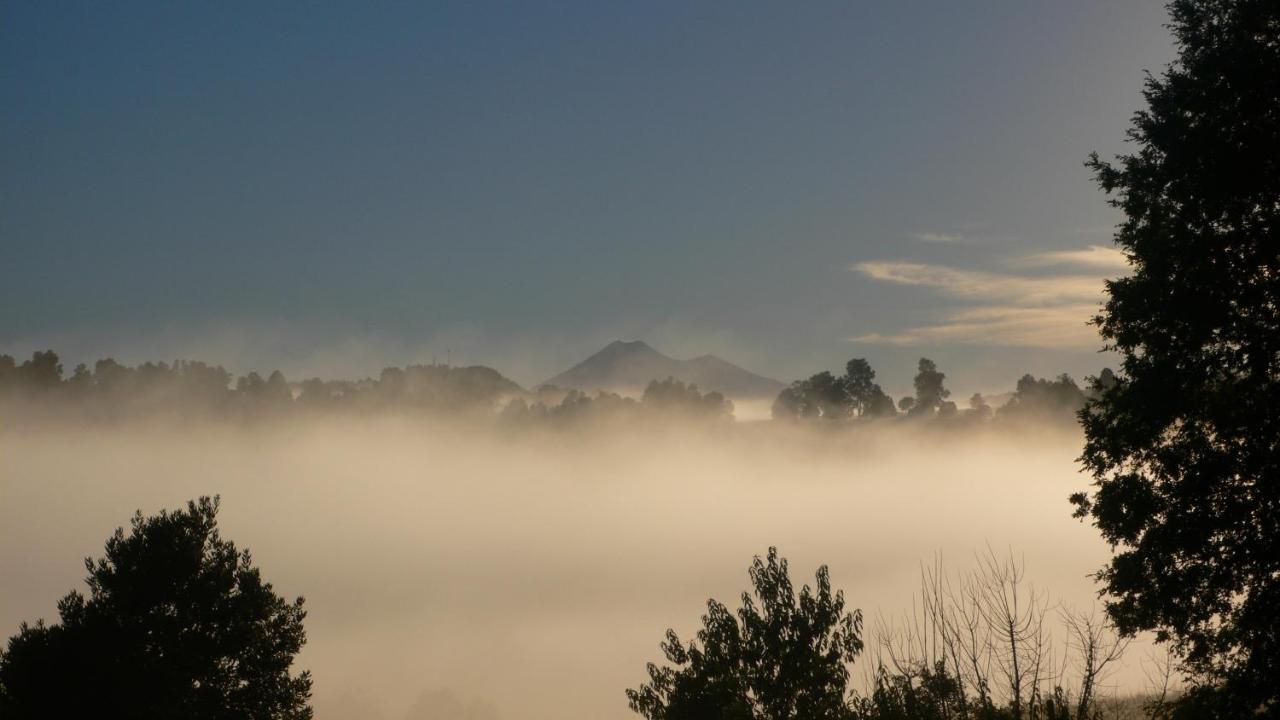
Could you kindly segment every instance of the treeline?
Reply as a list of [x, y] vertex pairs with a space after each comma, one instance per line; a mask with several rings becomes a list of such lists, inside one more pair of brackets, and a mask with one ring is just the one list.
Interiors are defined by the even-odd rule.
[[156, 412], [174, 413], [185, 416], [242, 415], [303, 410], [413, 408], [451, 411], [491, 410], [499, 399], [524, 390], [491, 368], [423, 365], [384, 369], [378, 378], [353, 381], [327, 381], [316, 378], [293, 383], [277, 370], [264, 377], [254, 371], [237, 378], [225, 368], [196, 361], [146, 362], [130, 368], [110, 358], [98, 360], [92, 368], [80, 363], [66, 376], [59, 355], [51, 350], [36, 353], [20, 365], [9, 355], [0, 355], [0, 400], [40, 403], [43, 407], [106, 415], [123, 415]]
[[0, 355], [0, 404], [21, 404], [23, 413], [38, 408], [52, 412], [65, 411], [90, 417], [116, 417], [158, 414], [197, 418], [228, 417], [233, 419], [296, 413], [369, 412], [399, 410], [449, 416], [474, 416], [517, 425], [537, 423], [561, 424], [652, 415], [679, 414], [716, 421], [732, 420], [733, 404], [719, 392], [701, 392], [696, 386], [670, 378], [652, 381], [638, 400], [607, 392], [590, 393], [544, 385], [532, 394], [494, 369], [482, 366], [459, 367], [437, 364], [384, 368], [378, 377], [359, 380], [325, 380], [314, 378], [293, 382], [277, 369], [264, 377], [256, 372], [237, 377], [223, 367], [198, 361], [148, 362], [129, 367], [110, 358], [98, 360], [92, 367], [80, 363], [67, 375], [56, 351], [38, 351], [21, 364], [9, 355]]
[[915, 396], [903, 396], [897, 403], [875, 382], [875, 372], [864, 358], [855, 358], [848, 361], [843, 375], [837, 376], [827, 370], [793, 383], [779, 394], [772, 407], [772, 415], [775, 420], [793, 420], [812, 419], [832, 421], [868, 420], [899, 417], [920, 418], [953, 418], [983, 421], [998, 417], [1024, 419], [1058, 419], [1074, 423], [1078, 412], [1116, 383], [1118, 379], [1109, 368], [1104, 368], [1097, 377], [1088, 378], [1083, 389], [1066, 373], [1052, 379], [1036, 378], [1029, 374], [1021, 376], [1007, 402], [995, 409], [980, 393], [972, 394], [963, 410], [949, 398], [952, 392], [945, 387], [946, 376], [930, 358], [920, 358], [913, 382]]
[[702, 393], [696, 385], [670, 378], [651, 381], [638, 399], [602, 391], [590, 394], [574, 389], [565, 390], [549, 385], [540, 387], [532, 403], [521, 397], [511, 398], [499, 415], [501, 422], [515, 425], [548, 424], [569, 425], [573, 424], [630, 421], [647, 416], [664, 418], [675, 415], [698, 420], [728, 422], [734, 419], [734, 404], [719, 392]]
[[[238, 377], [221, 366], [198, 361], [146, 362], [130, 367], [110, 358], [76, 366], [67, 374], [57, 353], [46, 349], [20, 363], [9, 355], [0, 355], [0, 405], [23, 405], [21, 412], [63, 412], [92, 418], [158, 415], [200, 418], [220, 417], [238, 419], [294, 413], [379, 412], [388, 410], [487, 419], [513, 426], [622, 423], [679, 416], [700, 421], [727, 422], [734, 419], [734, 404], [722, 394], [671, 378], [652, 380], [638, 399], [604, 391], [590, 392], [545, 385], [531, 392], [486, 366], [457, 367], [439, 364], [387, 367], [375, 379], [289, 381], [279, 369], [264, 376], [254, 371]], [[1108, 368], [1081, 387], [1067, 374], [1049, 380], [1024, 374], [1004, 404], [994, 408], [980, 393], [972, 395], [963, 409], [951, 400], [945, 374], [928, 358], [920, 358], [914, 382], [915, 394], [895, 401], [875, 382], [876, 373], [864, 358], [850, 359], [842, 376], [823, 371], [783, 389], [772, 405], [772, 416], [777, 421], [856, 422], [894, 418], [951, 420], [977, 422], [1003, 418], [1053, 420], [1074, 424], [1078, 411], [1117, 380]]]

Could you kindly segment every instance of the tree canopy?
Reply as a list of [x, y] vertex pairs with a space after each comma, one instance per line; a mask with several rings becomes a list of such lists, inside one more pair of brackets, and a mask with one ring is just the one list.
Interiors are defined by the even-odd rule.
[[1280, 151], [1280, 5], [1272, 0], [1176, 0], [1169, 5], [1178, 54], [1174, 64], [1145, 83], [1146, 108], [1135, 114], [1128, 136], [1136, 149], [1112, 163], [1093, 156], [1089, 163], [1100, 185], [1125, 216], [1114, 238], [1132, 265], [1130, 274], [1107, 283], [1107, 304], [1096, 320], [1106, 343], [1124, 357], [1119, 378], [1081, 414], [1087, 439], [1082, 461], [1095, 478], [1094, 492], [1074, 495], [1078, 515], [1090, 517], [1116, 551], [1099, 576], [1108, 595], [1110, 616], [1126, 631], [1152, 630], [1174, 645], [1198, 685], [1199, 716], [1243, 717], [1257, 712], [1280, 717], [1280, 445]]
[[651, 682], [626, 692], [631, 709], [651, 720], [833, 720], [853, 717], [846, 696], [850, 665], [863, 648], [861, 611], [846, 612], [842, 592], [832, 592], [826, 566], [818, 568], [813, 589], [805, 584], [797, 595], [790, 579], [786, 560], [778, 557], [776, 548], [770, 548], [765, 558], [756, 556], [748, 572], [755, 592], [743, 592], [741, 608], [735, 614], [720, 602], [711, 599], [696, 641], [685, 645], [671, 629], [661, 647], [671, 667], [647, 666]]
[[253, 565], [249, 552], [220, 537], [217, 528], [218, 499], [203, 498], [187, 505], [187, 510], [134, 517], [129, 535], [120, 528], [106, 543], [104, 558], [86, 560], [88, 595], [73, 590], [58, 603], [60, 623], [23, 624], [0, 655], [0, 717], [10, 720], [59, 717], [154, 718], [296, 720], [311, 718], [309, 673], [290, 674], [294, 657], [305, 642], [303, 599], [288, 601], [278, 596]]
[[831, 420], [841, 420], [853, 417], [868, 418], [896, 415], [893, 400], [874, 382], [876, 373], [865, 359], [855, 358], [848, 361], [843, 376], [836, 376], [828, 371], [819, 372], [804, 380], [795, 381], [780, 393], [771, 409], [775, 419], [820, 418]]
[[[1048, 417], [1057, 417], [1074, 419], [1079, 410], [1083, 408], [1086, 402], [1086, 395], [1069, 375], [1063, 374], [1052, 380], [1042, 378], [1038, 379], [1028, 373], [1018, 380], [1013, 397], [1000, 411], [1001, 416], [1022, 418], [1032, 414], [1038, 414]], [[1104, 368], [1104, 373], [1111, 372]]]
[[[913, 381], [916, 394], [915, 400], [908, 411], [912, 414], [932, 414], [944, 412], [944, 404], [948, 404], [946, 398], [950, 396], [950, 391], [944, 387], [945, 374], [938, 370], [936, 363], [932, 359], [922, 357], [919, 361], [917, 374]], [[955, 412], [955, 407], [951, 402], [950, 407], [951, 412]]]

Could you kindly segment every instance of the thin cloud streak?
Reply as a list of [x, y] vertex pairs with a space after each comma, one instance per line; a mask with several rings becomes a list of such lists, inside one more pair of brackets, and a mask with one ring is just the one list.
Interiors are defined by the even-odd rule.
[[973, 308], [951, 314], [943, 323], [911, 328], [892, 334], [871, 333], [849, 338], [853, 342], [905, 346], [937, 344], [973, 344], [1015, 346], [1068, 350], [1097, 347], [1099, 343], [1098, 331], [1086, 322], [1098, 309], [1096, 304], [1076, 304], [1045, 308], [1030, 308], [995, 306]]
[[1077, 250], [1047, 251], [1009, 260], [1010, 266], [1034, 268], [1072, 268], [1076, 271], [1054, 275], [1036, 276], [963, 269], [941, 265], [898, 261], [871, 261], [854, 264], [850, 269], [874, 280], [905, 286], [929, 288], [944, 296], [973, 304], [950, 312], [936, 323], [890, 332], [871, 332], [848, 338], [853, 342], [904, 346], [934, 344], [972, 344], [1018, 346], [1063, 350], [1097, 349], [1101, 339], [1088, 321], [1097, 314], [1104, 297], [1104, 275], [1115, 276], [1129, 267], [1123, 253], [1108, 247], [1091, 246]]
[[852, 269], [874, 279], [902, 285], [930, 287], [954, 297], [983, 301], [1007, 303], [1020, 306], [1037, 306], [1058, 305], [1065, 302], [1092, 301], [1099, 298], [1103, 283], [1098, 277], [1090, 275], [1072, 275], [1041, 277], [1032, 277], [957, 269], [946, 266], [894, 261], [872, 261], [855, 264]]
[[958, 242], [964, 239], [962, 235], [956, 234], [950, 234], [927, 232], [913, 234], [916, 239], [924, 242], [937, 243], [949, 243]]
[[1049, 267], [1062, 265], [1121, 271], [1125, 270], [1130, 266], [1124, 252], [1111, 247], [1092, 245], [1087, 248], [1074, 250], [1053, 251], [1034, 254], [1017, 259], [1014, 264], [1035, 267]]

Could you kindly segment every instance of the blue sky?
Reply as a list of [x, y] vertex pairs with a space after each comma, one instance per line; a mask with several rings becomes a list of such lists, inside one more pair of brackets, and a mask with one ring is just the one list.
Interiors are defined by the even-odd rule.
[[127, 361], [195, 355], [240, 369], [281, 367], [292, 375], [357, 375], [435, 357], [496, 365], [524, 384], [547, 378], [612, 339], [644, 339], [676, 357], [712, 352], [784, 381], [867, 356], [895, 395], [906, 391], [918, 356], [934, 357], [959, 391], [1007, 389], [1020, 373], [1094, 372], [1105, 362], [1083, 321], [1100, 296], [1101, 278], [1124, 270], [1106, 250], [1115, 216], [1081, 164], [1089, 151], [1120, 152], [1129, 116], [1140, 107], [1143, 69], [1158, 70], [1173, 54], [1157, 2], [823, 3], [10, 3], [0, 8], [0, 353], [57, 347], [73, 362], [110, 354]]

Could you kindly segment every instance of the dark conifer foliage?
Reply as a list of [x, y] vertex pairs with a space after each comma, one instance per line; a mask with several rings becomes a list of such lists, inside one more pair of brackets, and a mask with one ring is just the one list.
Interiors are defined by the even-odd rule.
[[1107, 343], [1124, 356], [1120, 379], [1082, 414], [1087, 440], [1083, 461], [1096, 480], [1094, 492], [1073, 495], [1078, 515], [1090, 517], [1117, 551], [1100, 575], [1116, 622], [1126, 631], [1153, 630], [1176, 647], [1201, 687], [1194, 695], [1200, 716], [1245, 717], [1257, 712], [1280, 718], [1280, 444], [1280, 4], [1272, 0], [1177, 0], [1169, 5], [1179, 57], [1167, 70], [1145, 83], [1146, 109], [1135, 114], [1129, 136], [1135, 151], [1111, 163], [1094, 156], [1088, 164], [1125, 218], [1115, 237], [1133, 265], [1131, 275], [1108, 283], [1109, 299], [1096, 321]]
[[59, 602], [60, 623], [24, 625], [0, 655], [0, 719], [42, 718], [221, 719], [298, 720], [310, 718], [310, 673], [290, 674], [291, 664], [305, 641], [303, 599], [290, 602], [277, 595], [252, 564], [250, 555], [218, 535], [217, 523], [218, 499], [201, 498], [182, 511], [164, 512], [152, 517], [134, 516], [129, 534], [120, 529], [107, 541], [104, 558], [86, 560], [88, 594], [73, 591]]

